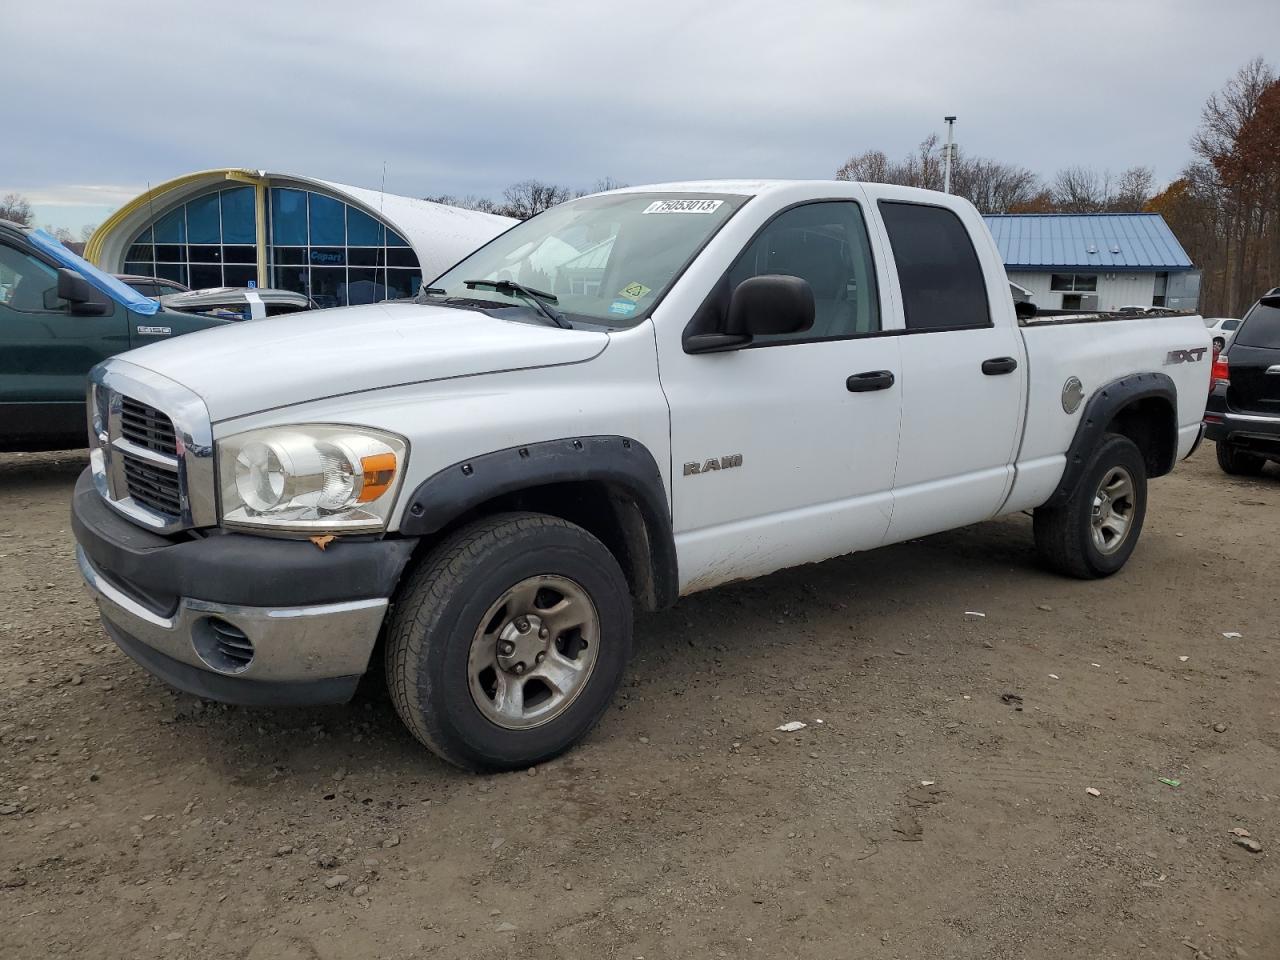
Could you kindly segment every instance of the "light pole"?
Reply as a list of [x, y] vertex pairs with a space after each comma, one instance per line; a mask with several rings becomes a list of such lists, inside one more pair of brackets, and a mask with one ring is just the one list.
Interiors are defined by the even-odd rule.
[[946, 152], [944, 174], [944, 193], [951, 193], [951, 186], [952, 160], [954, 151], [953, 140], [954, 125], [956, 120], [956, 116], [946, 116], [944, 119], [947, 125], [947, 133]]

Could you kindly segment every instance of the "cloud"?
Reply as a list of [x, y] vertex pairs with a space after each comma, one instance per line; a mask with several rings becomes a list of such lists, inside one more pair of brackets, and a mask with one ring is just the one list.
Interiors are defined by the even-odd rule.
[[141, 193], [145, 188], [138, 185], [69, 185], [65, 186], [22, 188], [0, 188], [0, 194], [16, 191], [23, 194], [36, 207], [100, 207], [110, 211]]
[[556, 0], [535, 4], [478, 0], [446, 5], [396, 0], [354, 6], [344, 0], [225, 0], [217, 6], [64, 0], [55, 4], [19, 4], [5, 14], [7, 36], [59, 37], [55, 60], [40, 43], [10, 45], [5, 66], [21, 92], [6, 102], [6, 129], [24, 132], [6, 141], [3, 177], [56, 197], [93, 196], [93, 202], [197, 169], [242, 165], [378, 187], [386, 164], [386, 189], [405, 195], [495, 193], [528, 176], [581, 187], [605, 175], [634, 183], [718, 176], [829, 177], [848, 155], [875, 147], [900, 156], [956, 113], [958, 139], [966, 151], [1020, 163], [1044, 175], [1074, 163], [1117, 169], [1144, 163], [1170, 179], [1190, 156], [1187, 146], [1204, 99], [1254, 53], [1238, 38], [1272, 36], [1280, 26], [1275, 0], [1082, 0], [1078, 2], [817, 0], [723, 2]]

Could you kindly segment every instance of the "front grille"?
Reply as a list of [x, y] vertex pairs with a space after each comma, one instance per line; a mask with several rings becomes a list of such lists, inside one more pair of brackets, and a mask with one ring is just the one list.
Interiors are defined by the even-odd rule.
[[136, 502], [156, 512], [177, 517], [182, 513], [178, 475], [176, 469], [170, 470], [155, 465], [122, 451], [118, 453], [121, 461], [128, 494]]
[[121, 418], [120, 425], [121, 435], [131, 442], [155, 452], [176, 456], [177, 452], [176, 434], [172, 422], [168, 416], [155, 408], [124, 395], [121, 399]]
[[183, 386], [124, 361], [112, 357], [89, 373], [92, 390], [91, 466], [96, 490], [112, 508], [140, 526], [165, 535], [215, 524], [212, 425], [202, 399]]

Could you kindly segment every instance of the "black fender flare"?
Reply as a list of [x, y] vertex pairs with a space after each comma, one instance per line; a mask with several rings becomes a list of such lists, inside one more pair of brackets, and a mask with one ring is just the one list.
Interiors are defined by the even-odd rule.
[[[1043, 506], [1050, 507], [1062, 505], [1071, 495], [1080, 481], [1089, 454], [1103, 438], [1107, 427], [1119, 411], [1133, 402], [1153, 397], [1167, 400], [1177, 414], [1177, 388], [1173, 380], [1166, 374], [1155, 372], [1146, 372], [1128, 375], [1098, 387], [1087, 402], [1066, 455], [1065, 469], [1056, 489]], [[1171, 461], [1163, 471], [1167, 472], [1174, 466]]]
[[650, 604], [656, 608], [670, 606], [678, 597], [678, 570], [673, 528], [666, 487], [654, 456], [641, 442], [627, 437], [607, 435], [575, 437], [527, 444], [482, 454], [442, 469], [420, 483], [407, 498], [400, 524], [400, 533], [407, 536], [427, 536], [438, 532], [462, 515], [494, 498], [562, 483], [600, 483], [634, 503], [643, 525], [648, 555]]

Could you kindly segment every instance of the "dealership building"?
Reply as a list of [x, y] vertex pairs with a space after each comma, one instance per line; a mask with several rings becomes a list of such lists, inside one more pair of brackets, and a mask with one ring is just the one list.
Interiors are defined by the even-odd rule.
[[308, 177], [241, 169], [217, 169], [186, 175], [162, 183], [122, 206], [97, 229], [86, 246], [85, 257], [109, 272], [163, 277], [197, 288], [253, 285], [310, 294], [321, 307], [356, 304], [415, 294], [424, 278], [431, 279], [515, 222], [508, 218]]

